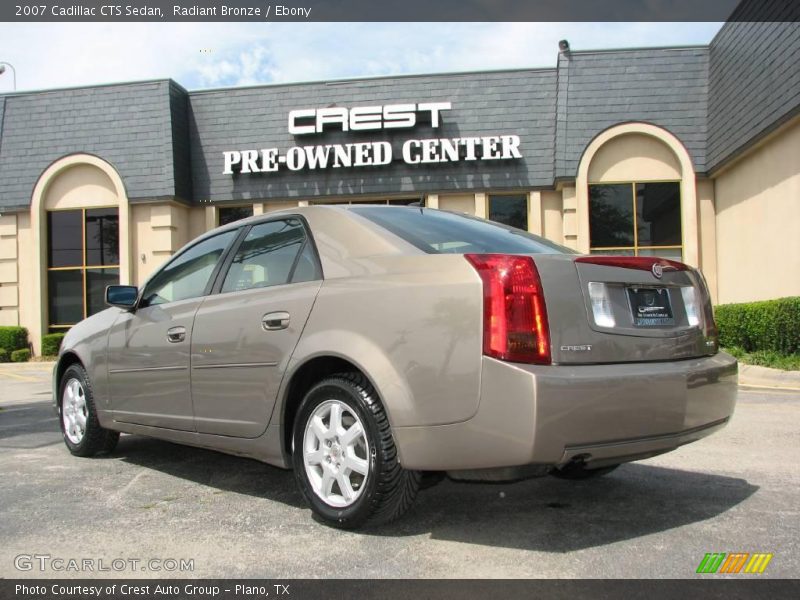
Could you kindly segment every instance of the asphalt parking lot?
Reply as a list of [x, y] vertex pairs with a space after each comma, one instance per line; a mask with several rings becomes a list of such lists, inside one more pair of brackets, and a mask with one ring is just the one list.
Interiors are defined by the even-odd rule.
[[[445, 482], [421, 493], [413, 510], [400, 523], [364, 533], [340, 532], [316, 523], [302, 503], [290, 473], [253, 461], [134, 436], [123, 436], [115, 453], [107, 458], [81, 459], [70, 456], [63, 444], [56, 419], [50, 409], [49, 366], [33, 364], [0, 368], [0, 577], [88, 577], [98, 573], [16, 569], [15, 556], [42, 555], [63, 559], [126, 560], [126, 569], [98, 574], [119, 577], [468, 577], [632, 577], [691, 577], [706, 552], [767, 552], [775, 554], [764, 575], [735, 577], [796, 577], [800, 570], [800, 391], [742, 388], [734, 420], [723, 432], [664, 456], [624, 466], [605, 478], [579, 483], [546, 478], [500, 485]], [[147, 571], [129, 560], [193, 559], [193, 572]]]

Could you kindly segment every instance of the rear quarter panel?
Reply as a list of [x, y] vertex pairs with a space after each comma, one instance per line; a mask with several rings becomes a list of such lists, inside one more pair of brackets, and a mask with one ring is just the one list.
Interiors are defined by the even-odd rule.
[[342, 357], [354, 363], [371, 379], [387, 408], [391, 424], [395, 427], [452, 423], [467, 420], [478, 411], [482, 347], [482, 287], [477, 274], [461, 255], [431, 255], [419, 253], [415, 255], [398, 255], [350, 258], [352, 275], [325, 278], [303, 335], [292, 358], [291, 371], [315, 356], [330, 355]]

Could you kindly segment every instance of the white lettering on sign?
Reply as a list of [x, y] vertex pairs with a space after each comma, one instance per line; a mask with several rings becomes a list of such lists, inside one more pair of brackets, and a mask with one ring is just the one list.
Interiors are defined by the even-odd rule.
[[[275, 172], [282, 165], [294, 172], [305, 168], [311, 170], [334, 168], [344, 168], [389, 165], [393, 159], [393, 149], [388, 141], [294, 147], [289, 148], [283, 156], [275, 149], [227, 151], [223, 153], [224, 165], [223, 174], [244, 173]], [[483, 160], [507, 160], [523, 158], [519, 149], [520, 137], [515, 135], [501, 135], [496, 136], [432, 139], [410, 139], [403, 142], [401, 154], [402, 161], [407, 164], [428, 164]]]
[[418, 116], [429, 117], [431, 126], [435, 128], [439, 127], [441, 122], [440, 113], [451, 109], [451, 102], [437, 102], [433, 103], [406, 104], [360, 107], [350, 109], [343, 107], [331, 107], [315, 109], [300, 109], [289, 111], [288, 130], [293, 135], [301, 135], [322, 133], [327, 129], [339, 129], [343, 131], [361, 131], [400, 128], [412, 128], [418, 123]]
[[[243, 173], [247, 174], [276, 172], [284, 168], [291, 171], [379, 166], [388, 165], [394, 161], [392, 145], [386, 140], [353, 143], [292, 146], [283, 154], [276, 148], [230, 150], [223, 152], [223, 174]], [[443, 112], [451, 110], [451, 102], [429, 102], [366, 106], [350, 108], [334, 106], [324, 108], [291, 110], [288, 117], [288, 131], [293, 135], [323, 134], [328, 131], [359, 132], [386, 129], [412, 128], [422, 123], [434, 129], [441, 127]], [[408, 139], [402, 143], [400, 159], [406, 164], [432, 164], [482, 160], [513, 160], [522, 158], [519, 135], [488, 135], [476, 137]]]

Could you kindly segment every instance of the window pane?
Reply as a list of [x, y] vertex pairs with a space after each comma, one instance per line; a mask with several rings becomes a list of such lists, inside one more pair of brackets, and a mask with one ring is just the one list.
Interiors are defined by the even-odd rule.
[[115, 268], [107, 269], [86, 269], [87, 299], [87, 316], [90, 316], [106, 308], [105, 301], [105, 290], [107, 286], [119, 284], [119, 270]]
[[614, 184], [612, 185], [589, 185], [590, 216], [590, 247], [607, 247], [634, 246], [632, 184]]
[[48, 267], [83, 266], [83, 249], [82, 238], [83, 234], [82, 211], [53, 211], [47, 213], [48, 227]]
[[524, 193], [519, 195], [507, 195], [489, 196], [489, 219], [496, 222], [527, 231], [528, 227], [527, 216], [527, 197]]
[[569, 254], [577, 254], [573, 250], [558, 245], [538, 236], [494, 222], [466, 215], [428, 209], [420, 207], [354, 207], [351, 211], [379, 225], [388, 231], [427, 253], [449, 253], [453, 254], [476, 253]]
[[218, 209], [219, 223], [220, 226], [228, 224], [238, 220], [253, 216], [253, 208], [251, 204], [250, 206], [228, 207], [221, 207]]
[[415, 205], [421, 205], [421, 200], [418, 198], [408, 198], [406, 199], [390, 199], [388, 202], [389, 205], [406, 205], [406, 206], [414, 204]]
[[680, 190], [679, 184], [675, 182], [655, 183], [637, 184], [636, 189], [637, 196], [638, 246], [646, 246], [678, 245], [682, 244], [681, 235]]
[[48, 298], [49, 320], [50, 324], [75, 324], [83, 319], [83, 281], [82, 270], [48, 271]]
[[296, 283], [316, 280], [321, 279], [320, 271], [314, 251], [310, 242], [307, 242], [303, 247], [300, 257], [297, 262], [292, 278], [292, 283]]
[[672, 249], [656, 248], [658, 249], [644, 249], [640, 248], [638, 252], [638, 256], [652, 256], [675, 260], [682, 261], [682, 251], [680, 248]]
[[621, 249], [605, 250], [590, 250], [590, 254], [597, 255], [627, 256], [634, 256], [634, 249]]
[[189, 248], [170, 262], [148, 282], [143, 295], [142, 306], [148, 306], [202, 296], [215, 266], [227, 247], [239, 233], [239, 229], [234, 229], [207, 239]]
[[119, 265], [119, 225], [118, 210], [114, 208], [107, 208], [103, 209], [92, 209], [86, 210], [86, 266]]
[[303, 227], [297, 219], [290, 219], [263, 223], [253, 227], [239, 247], [222, 286], [222, 292], [240, 291], [253, 288], [279, 285], [287, 283], [297, 256], [305, 239]]

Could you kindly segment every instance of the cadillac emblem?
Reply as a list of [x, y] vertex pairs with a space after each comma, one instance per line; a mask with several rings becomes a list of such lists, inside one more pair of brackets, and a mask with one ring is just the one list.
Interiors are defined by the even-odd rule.
[[658, 263], [654, 263], [651, 268], [652, 272], [652, 273], [657, 279], [661, 279], [663, 275], [663, 267], [662, 265]]

